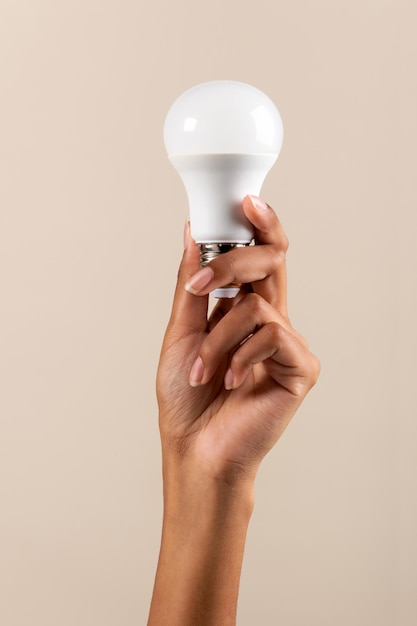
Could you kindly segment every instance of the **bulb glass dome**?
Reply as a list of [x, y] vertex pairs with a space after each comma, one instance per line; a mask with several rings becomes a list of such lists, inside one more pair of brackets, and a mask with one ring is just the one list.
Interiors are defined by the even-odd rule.
[[282, 146], [283, 134], [283, 127], [280, 115], [272, 100], [257, 88], [242, 82], [224, 80], [204, 83], [187, 90], [173, 103], [166, 117], [164, 128], [164, 140], [168, 155], [205, 154], [259, 154], [278, 155]]

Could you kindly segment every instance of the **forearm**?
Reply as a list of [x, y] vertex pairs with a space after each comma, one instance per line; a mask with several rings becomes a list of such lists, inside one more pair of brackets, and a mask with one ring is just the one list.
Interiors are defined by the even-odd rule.
[[148, 626], [219, 626], [231, 626], [235, 624], [238, 592], [247, 528], [253, 507], [253, 486], [251, 480], [239, 478], [227, 481], [210, 478], [192, 464], [164, 458], [164, 517], [161, 547]]

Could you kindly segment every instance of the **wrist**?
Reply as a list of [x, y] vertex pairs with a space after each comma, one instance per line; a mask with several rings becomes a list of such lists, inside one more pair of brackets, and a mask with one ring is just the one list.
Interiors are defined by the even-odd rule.
[[186, 523], [185, 516], [203, 515], [206, 520], [215, 518], [232, 519], [237, 517], [243, 522], [248, 523], [254, 507], [254, 476], [238, 468], [229, 467], [223, 471], [214, 472], [202, 463], [187, 456], [183, 457], [170, 453], [163, 453], [163, 477], [164, 511], [165, 521], [172, 521], [179, 518]]
[[256, 453], [248, 455], [243, 451], [228, 450], [227, 445], [223, 445], [223, 441], [215, 441], [214, 437], [207, 436], [203, 430], [176, 436], [169, 432], [163, 432], [160, 426], [163, 465], [164, 483], [170, 478], [181, 481], [190, 479], [194, 476], [205, 483], [232, 488], [234, 491], [248, 490], [252, 489], [261, 458], [258, 459]]

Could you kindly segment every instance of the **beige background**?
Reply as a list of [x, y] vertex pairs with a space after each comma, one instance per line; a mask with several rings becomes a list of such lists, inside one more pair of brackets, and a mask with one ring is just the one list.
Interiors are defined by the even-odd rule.
[[242, 580], [238, 623], [242, 626], [410, 626], [416, 624], [416, 410], [413, 395], [416, 383], [416, 111], [416, 5], [414, 0], [279, 0], [146, 3], [140, 0], [0, 0], [0, 623], [5, 626], [134, 626], [145, 623], [158, 551], [161, 520], [160, 458], [154, 381], [160, 343], [169, 311], [180, 252], [187, 201], [180, 180], [167, 161], [162, 142], [162, 124], [169, 105], [185, 89], [205, 80], [228, 78], [251, 82], [268, 93], [279, 106], [285, 124], [285, 143], [280, 159], [266, 181], [262, 196], [277, 209], [289, 237], [290, 308], [294, 325], [307, 336], [322, 362], [321, 379], [281, 441], [265, 460], [257, 481], [257, 504], [250, 528]]

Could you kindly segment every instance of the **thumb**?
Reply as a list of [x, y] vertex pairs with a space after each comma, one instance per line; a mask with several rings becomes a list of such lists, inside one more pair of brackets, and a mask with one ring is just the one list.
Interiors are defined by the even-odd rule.
[[170, 319], [168, 326], [167, 332], [173, 332], [177, 339], [184, 337], [196, 332], [205, 332], [207, 327], [208, 296], [196, 296], [185, 289], [185, 286], [189, 279], [200, 269], [199, 257], [199, 250], [197, 245], [192, 238], [190, 232], [189, 222], [187, 221], [185, 225], [184, 236], [184, 253], [180, 264]]

